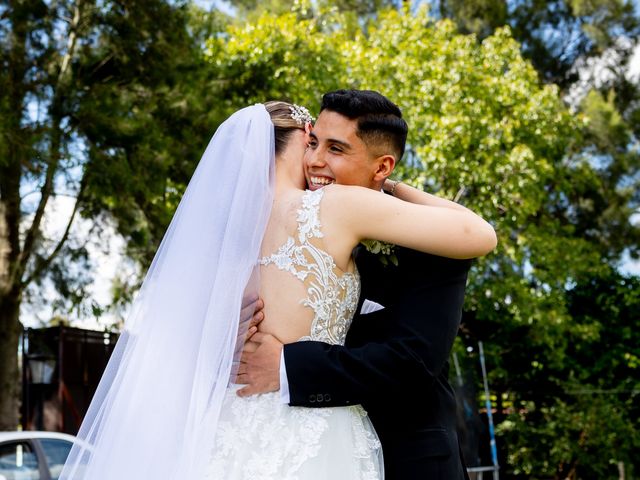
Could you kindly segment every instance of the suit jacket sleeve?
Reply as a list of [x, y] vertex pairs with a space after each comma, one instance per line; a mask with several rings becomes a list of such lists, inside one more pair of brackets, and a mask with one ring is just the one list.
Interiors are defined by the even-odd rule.
[[284, 345], [285, 364], [290, 391], [290, 405], [312, 407], [342, 406], [383, 400], [387, 397], [430, 387], [446, 365], [460, 322], [466, 279], [466, 272], [441, 284], [423, 285], [405, 293], [389, 308], [355, 319], [353, 327], [355, 338], [349, 337], [349, 346], [331, 345], [321, 342], [307, 341]]

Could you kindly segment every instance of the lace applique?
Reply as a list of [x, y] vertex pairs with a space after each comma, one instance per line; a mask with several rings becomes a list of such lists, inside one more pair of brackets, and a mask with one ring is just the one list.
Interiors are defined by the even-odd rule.
[[303, 281], [306, 279], [308, 272], [303, 270], [296, 269], [296, 265], [302, 265], [305, 261], [303, 253], [298, 246], [296, 246], [295, 241], [293, 237], [289, 237], [284, 245], [280, 247], [277, 253], [272, 254], [270, 257], [264, 257], [260, 260], [260, 264], [265, 265], [272, 263], [276, 265], [278, 269], [286, 271], [297, 277], [299, 280]]
[[[345, 468], [355, 469], [353, 480], [381, 480], [379, 457], [381, 447], [365, 411], [359, 406], [328, 408], [313, 408], [291, 407], [281, 402], [278, 392], [241, 398], [235, 393], [238, 387], [228, 390], [223, 408], [223, 413], [218, 423], [212, 454], [208, 463], [205, 479], [287, 480], [327, 479], [320, 471], [317, 475], [311, 475], [312, 465], [328, 455], [339, 463], [346, 462]], [[345, 457], [330, 449], [335, 441], [342, 442], [350, 453]]]
[[311, 308], [314, 312], [310, 335], [301, 338], [300, 340], [315, 340], [333, 344], [343, 344], [358, 302], [360, 285], [358, 273], [344, 272], [337, 268], [333, 258], [327, 253], [311, 243], [310, 239], [323, 237], [319, 215], [319, 208], [323, 193], [323, 188], [315, 191], [307, 191], [302, 198], [302, 204], [297, 215], [297, 240], [292, 236], [272, 255], [260, 259], [259, 264], [264, 265], [273, 264], [281, 270], [289, 272], [304, 283], [307, 290], [307, 299], [300, 300], [302, 304]]
[[298, 223], [298, 239], [301, 244], [306, 243], [308, 239], [315, 237], [321, 238], [324, 236], [320, 230], [321, 226], [319, 218], [319, 208], [320, 202], [323, 196], [323, 189], [319, 189], [314, 192], [308, 191], [302, 196], [302, 207], [298, 211], [297, 219]]
[[[228, 416], [219, 421], [213, 454], [205, 479], [221, 479], [230, 474], [230, 462], [238, 471], [234, 477], [246, 480], [266, 480], [297, 479], [296, 473], [303, 463], [316, 456], [321, 447], [320, 440], [329, 427], [327, 419], [331, 413], [328, 409], [309, 409], [293, 408], [283, 405], [274, 409], [272, 394], [262, 395], [241, 399], [232, 391], [233, 398], [228, 399], [231, 403]], [[236, 463], [233, 459], [240, 452], [246, 453], [241, 465]]]
[[372, 451], [382, 448], [380, 441], [374, 433], [365, 427], [368, 414], [360, 404], [352, 407], [354, 413], [356, 414], [352, 420], [352, 427], [356, 448], [354, 454], [357, 458], [366, 458], [370, 457]]

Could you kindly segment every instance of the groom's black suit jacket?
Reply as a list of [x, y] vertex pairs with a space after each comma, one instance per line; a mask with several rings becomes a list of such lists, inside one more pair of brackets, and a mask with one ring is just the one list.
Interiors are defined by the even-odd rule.
[[379, 258], [359, 247], [356, 252], [356, 263], [361, 276], [362, 288], [358, 311], [365, 298], [386, 306], [383, 310], [355, 317], [344, 346], [329, 345], [321, 342], [299, 342], [283, 346], [291, 406], [326, 407], [362, 404], [367, 411], [382, 442], [386, 480], [456, 480], [468, 478], [461, 458], [456, 429], [456, 404], [453, 391], [448, 381], [449, 355], [460, 321], [467, 275], [471, 261], [447, 259], [399, 247], [394, 248], [399, 265], [383, 265]]

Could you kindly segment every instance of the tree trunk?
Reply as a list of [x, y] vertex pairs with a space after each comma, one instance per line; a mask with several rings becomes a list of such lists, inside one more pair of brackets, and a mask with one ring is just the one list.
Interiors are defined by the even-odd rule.
[[29, 28], [25, 10], [27, 6], [17, 4], [9, 8], [12, 29], [11, 46], [8, 56], [8, 69], [2, 72], [8, 100], [2, 112], [2, 136], [0, 167], [0, 430], [15, 430], [19, 424], [19, 413], [21, 386], [18, 362], [18, 344], [22, 327], [19, 321], [20, 304], [22, 297], [23, 287], [19, 273], [20, 247], [20, 228], [21, 210], [20, 187], [23, 165], [27, 164], [29, 145], [29, 134], [21, 123], [24, 101], [27, 89], [24, 79], [27, 70], [26, 49], [26, 40]]
[[20, 387], [21, 383], [18, 374], [18, 341], [22, 329], [19, 319], [19, 314], [23, 288], [17, 273], [20, 255], [19, 227], [20, 221], [20, 203], [19, 188], [21, 176], [20, 148], [11, 148], [8, 152], [8, 161], [6, 166], [0, 167], [0, 430], [16, 430], [19, 420]]
[[0, 430], [15, 430], [19, 423], [20, 381], [18, 374], [18, 341], [21, 330], [19, 319], [20, 304], [23, 288], [18, 274], [20, 253], [20, 196], [21, 166], [24, 155], [24, 134], [20, 126], [20, 117], [15, 113], [5, 117], [10, 140], [9, 145], [2, 150], [4, 165], [0, 164]]
[[19, 319], [20, 292], [14, 291], [8, 293], [0, 298], [0, 431], [7, 430], [15, 430], [19, 424], [19, 414], [21, 391], [21, 382], [17, 360], [19, 339], [22, 328]]

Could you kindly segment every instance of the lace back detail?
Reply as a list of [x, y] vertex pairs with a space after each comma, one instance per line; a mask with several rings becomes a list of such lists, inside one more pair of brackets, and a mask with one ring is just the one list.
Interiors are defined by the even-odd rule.
[[307, 297], [301, 300], [302, 304], [312, 309], [314, 313], [310, 334], [300, 340], [317, 340], [332, 344], [343, 344], [357, 305], [360, 286], [358, 272], [345, 272], [337, 267], [333, 258], [321, 248], [323, 235], [319, 216], [320, 206], [324, 190], [320, 189], [315, 191], [308, 191], [303, 195], [301, 206], [297, 212], [297, 231], [295, 237], [290, 236], [276, 252], [259, 260], [260, 265], [275, 265], [278, 269], [289, 272], [305, 284]]

